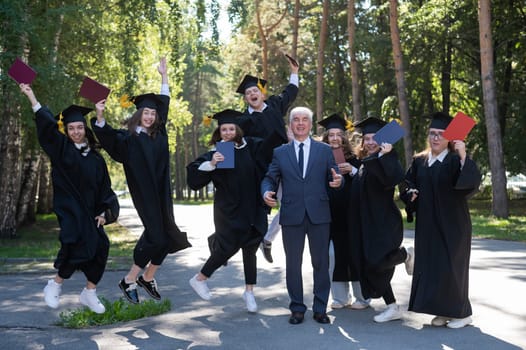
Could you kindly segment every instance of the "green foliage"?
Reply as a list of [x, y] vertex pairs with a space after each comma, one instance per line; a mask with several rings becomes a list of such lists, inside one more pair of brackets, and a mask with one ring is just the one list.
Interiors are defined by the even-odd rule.
[[63, 327], [76, 329], [96, 326], [100, 326], [135, 320], [137, 319], [159, 315], [167, 312], [171, 310], [171, 302], [167, 299], [157, 302], [153, 300], [147, 300], [138, 304], [132, 304], [126, 301], [122, 298], [112, 303], [101, 296], [101, 301], [106, 308], [106, 312], [102, 314], [97, 314], [85, 307], [60, 313], [60, 319], [56, 324]]

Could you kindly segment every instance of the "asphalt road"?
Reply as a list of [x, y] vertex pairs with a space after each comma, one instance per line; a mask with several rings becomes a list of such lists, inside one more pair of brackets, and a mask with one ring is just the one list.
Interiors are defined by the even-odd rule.
[[[157, 280], [162, 296], [171, 300], [173, 310], [162, 315], [114, 325], [77, 330], [65, 329], [54, 325], [61, 312], [78, 307], [78, 296], [85, 282], [83, 273], [77, 273], [64, 285], [59, 310], [50, 309], [44, 304], [42, 289], [54, 273], [49, 269], [38, 273], [0, 274], [0, 349], [66, 349], [70, 350], [101, 349], [119, 350], [126, 349], [406, 349], [526, 349], [526, 243], [473, 239], [470, 275], [470, 297], [473, 308], [473, 325], [459, 330], [429, 326], [432, 316], [406, 312], [402, 320], [379, 324], [374, 323], [373, 316], [384, 308], [382, 300], [374, 300], [370, 309], [358, 311], [348, 309], [329, 311], [331, 325], [321, 325], [312, 320], [312, 314], [309, 310], [302, 325], [288, 325], [288, 298], [285, 286], [284, 256], [280, 235], [274, 243], [273, 252], [275, 260], [273, 264], [266, 262], [258, 251], [258, 283], [255, 293], [259, 308], [257, 315], [246, 312], [242, 294], [244, 287], [242, 263], [240, 254], [236, 255], [227, 266], [218, 270], [208, 282], [215, 297], [210, 301], [201, 300], [189, 286], [188, 281], [200, 268], [208, 256], [206, 237], [213, 231], [212, 206], [185, 206], [175, 205], [174, 210], [176, 221], [188, 234], [193, 247], [168, 257], [158, 273]], [[126, 271], [119, 270], [106, 272], [98, 287], [98, 294], [114, 301], [122, 295], [116, 284]], [[400, 305], [407, 310], [411, 279], [406, 274], [403, 266], [398, 266], [393, 281], [394, 291]], [[122, 201], [121, 223], [131, 229], [131, 234], [140, 235], [141, 226], [130, 201]], [[306, 305], [312, 304], [312, 272], [307, 248], [304, 257], [304, 288]], [[404, 244], [412, 245], [412, 232], [407, 231]], [[140, 289], [140, 296], [145, 300], [146, 294]]]

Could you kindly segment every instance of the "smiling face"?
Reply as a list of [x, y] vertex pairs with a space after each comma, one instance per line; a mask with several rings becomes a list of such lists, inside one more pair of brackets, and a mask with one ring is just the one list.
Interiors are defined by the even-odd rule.
[[435, 156], [436, 156], [446, 149], [449, 141], [443, 137], [443, 135], [444, 129], [442, 129], [430, 128], [429, 131], [428, 136], [429, 144], [431, 149], [431, 153]]
[[295, 139], [299, 141], [303, 141], [308, 138], [312, 127], [312, 121], [307, 114], [301, 113], [297, 113], [290, 119], [290, 128], [293, 134]]
[[157, 110], [145, 107], [144, 108], [141, 116], [140, 125], [141, 126], [147, 129], [149, 129], [154, 123], [156, 119], [156, 111]]
[[343, 140], [342, 141], [343, 136], [343, 132], [341, 129], [337, 128], [331, 128], [327, 130], [327, 137], [328, 143], [331, 147], [332, 148], [339, 148], [342, 146]]
[[85, 142], [86, 131], [84, 122], [80, 121], [76, 121], [78, 122], [72, 122], [67, 124], [66, 127], [67, 136], [75, 143], [76, 143], [80, 144]]
[[220, 124], [219, 130], [221, 139], [224, 141], [233, 141], [236, 136], [236, 124], [232, 123], [225, 123], [221, 125]]
[[251, 107], [256, 110], [260, 110], [263, 106], [264, 102], [264, 96], [260, 89], [256, 86], [253, 86], [246, 89], [244, 94], [244, 98], [245, 100], [250, 106]]
[[375, 133], [370, 133], [363, 135], [363, 148], [367, 154], [367, 156], [369, 156], [379, 151], [380, 147], [374, 139], [373, 136], [374, 138]]

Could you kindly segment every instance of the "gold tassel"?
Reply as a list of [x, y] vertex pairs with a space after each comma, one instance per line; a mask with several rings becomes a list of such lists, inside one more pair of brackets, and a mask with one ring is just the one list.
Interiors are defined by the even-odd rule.
[[58, 130], [63, 134], [65, 134], [63, 119], [62, 111], [59, 115], [59, 119], [57, 123]]
[[204, 116], [202, 122], [202, 123], [205, 127], [209, 127], [211, 125], [212, 117], [210, 116]]
[[346, 121], [345, 129], [350, 132], [354, 131], [355, 128], [353, 123], [351, 122], [353, 121], [347, 120]]
[[128, 94], [125, 94], [121, 96], [119, 100], [121, 108], [128, 108], [133, 105], [133, 98], [130, 98]]
[[265, 87], [262, 84], [259, 78], [258, 81], [257, 86], [264, 95], [266, 95], [267, 91]]
[[389, 122], [390, 122], [394, 120], [400, 125], [402, 125], [402, 121], [398, 118], [391, 117], [389, 118]]

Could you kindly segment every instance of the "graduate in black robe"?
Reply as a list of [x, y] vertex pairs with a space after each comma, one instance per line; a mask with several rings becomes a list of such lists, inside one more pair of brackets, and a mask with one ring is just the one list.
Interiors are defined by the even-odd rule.
[[219, 125], [212, 137], [211, 145], [217, 145], [222, 142], [234, 141], [234, 161], [233, 168], [220, 168], [220, 164], [225, 160], [225, 155], [214, 149], [200, 156], [194, 161], [187, 165], [187, 181], [190, 188], [197, 190], [212, 182], [215, 188], [214, 203], [214, 216], [215, 232], [211, 246], [211, 254], [199, 272], [188, 282], [201, 298], [209, 300], [211, 296], [206, 280], [222, 265], [238, 251], [242, 249], [245, 280], [246, 287], [243, 295], [248, 311], [257, 312], [257, 304], [254, 297], [253, 288], [256, 283], [256, 254], [258, 247], [267, 228], [267, 213], [268, 209], [259, 195], [259, 186], [268, 164], [272, 156], [272, 149], [280, 143], [279, 138], [275, 133], [265, 140], [257, 138], [244, 138], [242, 131], [237, 124], [237, 120], [241, 113], [233, 110], [225, 110], [214, 115]]
[[339, 169], [339, 173], [343, 175], [345, 182], [343, 188], [336, 190], [330, 188], [328, 192], [329, 196], [331, 214], [330, 233], [329, 262], [329, 271], [331, 279], [331, 289], [332, 301], [331, 308], [338, 309], [351, 306], [351, 298], [349, 284], [351, 280], [350, 261], [349, 248], [350, 244], [347, 217], [350, 203], [349, 199], [353, 173], [352, 172], [353, 167], [351, 163], [355, 164], [356, 158], [351, 149], [347, 134], [347, 121], [338, 114], [333, 114], [318, 123], [326, 129], [322, 137], [322, 141], [330, 145], [334, 152], [341, 150], [342, 159], [335, 157]]
[[[290, 69], [290, 76], [289, 83], [280, 95], [272, 95], [265, 101], [266, 87], [267, 81], [250, 75], [246, 75], [238, 87], [236, 92], [243, 95], [244, 101], [249, 105], [244, 113], [239, 119], [238, 123], [242, 130], [245, 136], [264, 138], [269, 137], [272, 133], [276, 133], [280, 139], [280, 144], [284, 144], [289, 142], [284, 117], [297, 96], [299, 89], [299, 76], [298, 78], [299, 65], [296, 60], [286, 54]], [[265, 259], [272, 263], [273, 259], [271, 253], [272, 241], [276, 236], [279, 231], [279, 211], [273, 219], [269, 228], [265, 235], [261, 246]]]
[[[102, 146], [113, 159], [123, 164], [127, 182], [134, 205], [144, 226], [144, 230], [134, 249], [134, 263], [126, 276], [120, 281], [119, 286], [128, 300], [133, 303], [140, 302], [136, 288], [137, 283], [154, 299], [161, 299], [155, 279], [155, 274], [167, 255], [191, 246], [187, 239], [186, 233], [180, 231], [174, 220], [170, 173], [170, 165], [168, 139], [166, 124], [170, 99], [169, 94], [166, 60], [162, 58], [158, 70], [162, 77], [161, 94], [145, 94], [132, 98], [137, 110], [127, 122], [128, 129], [120, 130], [113, 129], [102, 117], [92, 118], [92, 127]], [[137, 277], [143, 268], [143, 274]]]
[[433, 115], [429, 130], [429, 148], [415, 157], [406, 175], [407, 189], [401, 191], [401, 196], [408, 206], [408, 212], [416, 212], [414, 271], [409, 306], [410, 311], [435, 315], [431, 325], [440, 326], [446, 325], [450, 328], [460, 328], [471, 323], [472, 311], [468, 296], [469, 278], [469, 261], [470, 257], [472, 228], [467, 202], [468, 197], [476, 191], [480, 185], [481, 175], [474, 161], [466, 155], [465, 142], [457, 140], [450, 142], [441, 135], [452, 119], [449, 115], [440, 112]]
[[349, 218], [349, 228], [351, 236], [351, 244], [352, 274], [359, 279], [364, 298], [383, 298], [388, 308], [374, 317], [375, 322], [383, 322], [400, 319], [403, 314], [398, 306], [390, 283], [393, 276], [396, 265], [409, 260], [410, 256], [405, 248], [400, 247], [403, 237], [402, 216], [393, 198], [395, 187], [404, 179], [404, 172], [396, 153], [390, 144], [384, 143], [378, 145], [373, 137], [386, 123], [378, 118], [370, 117], [356, 124], [362, 133], [362, 144], [358, 153], [362, 163], [357, 174], [353, 180], [351, 190]]
[[[102, 225], [107, 224], [106, 213], [113, 204], [114, 212], [107, 215], [114, 220], [118, 212], [118, 204], [115, 194], [112, 190], [108, 171], [103, 157], [97, 152], [95, 139], [83, 116], [94, 109], [73, 105], [68, 107], [55, 118], [47, 107], [43, 107], [37, 100], [30, 86], [26, 84], [20, 84], [21, 90], [28, 98], [34, 111], [39, 143], [50, 159], [52, 170], [51, 175], [53, 187], [53, 209], [57, 217], [60, 228], [59, 238], [60, 248], [53, 266], [58, 270], [54, 278], [49, 280], [44, 290], [44, 297], [48, 306], [56, 309], [59, 305], [62, 286], [65, 279], [69, 279], [76, 270], [82, 270], [88, 282], [80, 295], [80, 302], [96, 313], [105, 313], [105, 308], [98, 298], [96, 292], [96, 287], [104, 272], [109, 252], [109, 241]], [[103, 105], [97, 105], [97, 110], [103, 109]]]

